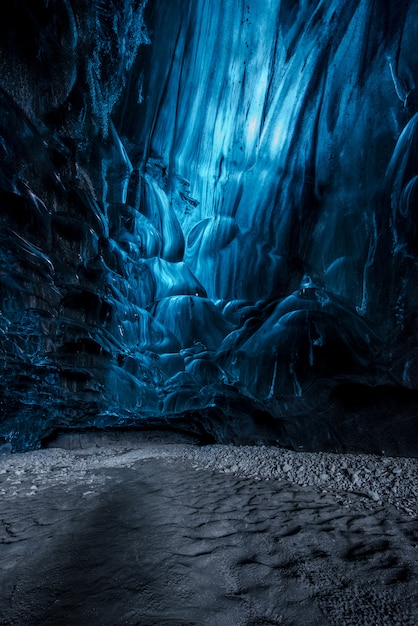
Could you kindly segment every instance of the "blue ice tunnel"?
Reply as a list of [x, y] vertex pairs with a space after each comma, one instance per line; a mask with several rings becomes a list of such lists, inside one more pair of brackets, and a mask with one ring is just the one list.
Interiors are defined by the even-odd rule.
[[418, 120], [416, 32], [418, 11], [415, 1], [380, 3], [363, 0], [307, 2], [240, 0], [221, 4], [216, 0], [162, 0], [110, 2], [22, 0], [2, 11], [0, 73], [0, 260], [0, 445], [5, 450], [34, 449], [57, 432], [68, 429], [167, 427], [195, 433], [204, 441], [275, 444], [299, 450], [349, 450], [418, 456], [418, 362], [417, 320]]

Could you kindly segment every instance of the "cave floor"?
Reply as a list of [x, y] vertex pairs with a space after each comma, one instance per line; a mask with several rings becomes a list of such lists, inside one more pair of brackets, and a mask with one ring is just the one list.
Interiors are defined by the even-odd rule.
[[390, 504], [371, 502], [369, 509], [354, 493], [346, 500], [331, 492], [282, 480], [269, 480], [201, 467], [185, 455], [172, 453], [186, 447], [180, 442], [162, 448], [144, 440], [140, 454], [125, 453], [119, 465], [103, 460], [79, 472], [80, 460], [95, 451], [59, 454], [51, 449], [16, 456], [25, 459], [26, 469], [19, 469], [13, 454], [0, 460], [0, 473], [11, 489], [0, 496], [0, 622], [1, 626], [62, 625], [257, 626], [268, 624], [334, 626], [414, 625], [418, 623], [418, 517], [401, 512]]

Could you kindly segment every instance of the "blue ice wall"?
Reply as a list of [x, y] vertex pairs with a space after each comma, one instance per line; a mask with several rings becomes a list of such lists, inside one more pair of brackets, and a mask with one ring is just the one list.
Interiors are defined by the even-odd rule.
[[37, 446], [47, 436], [62, 428], [158, 426], [166, 424], [219, 441], [276, 443], [298, 449], [356, 450], [417, 455], [417, 261], [418, 100], [416, 95], [418, 7], [414, 1], [384, 3], [354, 0], [329, 2], [174, 0], [108, 2], [23, 0], [4, 12], [0, 66], [0, 125], [2, 157], [0, 172], [1, 239], [0, 330], [2, 334], [0, 442], [19, 450]]

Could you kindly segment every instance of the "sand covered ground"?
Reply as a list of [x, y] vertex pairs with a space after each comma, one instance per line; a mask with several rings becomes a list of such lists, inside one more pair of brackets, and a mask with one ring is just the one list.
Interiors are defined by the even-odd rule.
[[29, 453], [0, 455], [0, 626], [63, 625], [259, 626], [268, 624], [334, 626], [418, 625], [418, 460], [357, 455], [299, 453], [268, 447], [198, 446], [193, 439], [168, 433], [129, 433], [61, 435], [50, 448]]

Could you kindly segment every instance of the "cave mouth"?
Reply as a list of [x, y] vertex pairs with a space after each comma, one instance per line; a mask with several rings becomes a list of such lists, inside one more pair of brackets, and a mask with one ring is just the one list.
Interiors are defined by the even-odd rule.
[[397, 8], [336, 0], [329, 4], [243, 1], [219, 10], [216, 2], [168, 0], [51, 3], [20, 1], [14, 8], [2, 10], [0, 70], [0, 199], [2, 228], [0, 234], [0, 449], [27, 450], [45, 444], [60, 431], [79, 429], [168, 428], [193, 434], [202, 442], [273, 444], [297, 450], [358, 451], [417, 457], [417, 279], [416, 210], [418, 171], [415, 31], [418, 16], [412, 0]]

